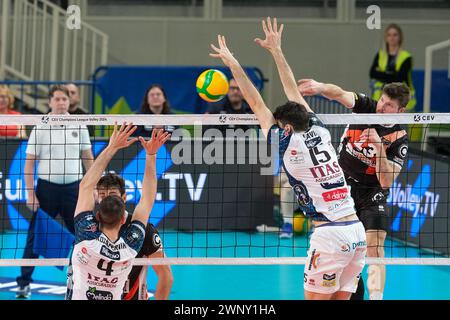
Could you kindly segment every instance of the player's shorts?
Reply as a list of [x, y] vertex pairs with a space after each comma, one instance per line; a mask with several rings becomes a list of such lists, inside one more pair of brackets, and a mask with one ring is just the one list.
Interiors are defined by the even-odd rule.
[[359, 220], [354, 221], [332, 222], [321, 225], [315, 228], [310, 240], [310, 247], [308, 252], [308, 256], [304, 271], [304, 289], [311, 292], [326, 294], [331, 294], [338, 291], [355, 292], [359, 280], [360, 274], [365, 264], [365, 258], [367, 247], [365, 231], [363, 225]]
[[363, 224], [366, 231], [367, 230], [383, 230], [387, 232], [389, 228], [389, 221], [390, 221], [388, 212], [385, 204], [376, 204], [374, 205], [365, 207], [361, 209], [357, 209], [357, 215]]

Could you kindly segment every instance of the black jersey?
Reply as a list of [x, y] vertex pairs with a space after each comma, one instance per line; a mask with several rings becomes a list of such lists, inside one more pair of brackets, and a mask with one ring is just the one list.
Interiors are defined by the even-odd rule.
[[[408, 148], [408, 139], [406, 131], [398, 125], [349, 125], [345, 130], [342, 139], [339, 151], [339, 163], [343, 170], [349, 183], [353, 186], [352, 191], [357, 209], [368, 202], [378, 202], [385, 199], [387, 195], [387, 191], [382, 189], [376, 174], [376, 149], [365, 141], [360, 141], [360, 136], [363, 131], [368, 128], [372, 128], [376, 130], [382, 141], [386, 151], [386, 158], [401, 168], [405, 160]], [[355, 101], [353, 109], [353, 113], [375, 113], [377, 102], [362, 94], [358, 94], [354, 93]]]
[[[123, 300], [147, 300], [147, 286], [146, 282], [148, 266], [133, 266], [124, 287]], [[145, 256], [149, 256], [158, 251], [163, 249], [162, 243], [157, 230], [152, 224], [148, 223], [145, 230], [145, 235], [144, 242], [141, 249], [137, 254], [136, 258], [141, 258]], [[132, 215], [128, 215], [127, 220], [124, 226], [126, 226], [131, 223], [131, 219]]]

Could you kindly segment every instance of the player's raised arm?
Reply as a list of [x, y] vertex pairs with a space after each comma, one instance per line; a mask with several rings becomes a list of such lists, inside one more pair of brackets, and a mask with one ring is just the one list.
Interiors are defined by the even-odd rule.
[[338, 86], [333, 84], [324, 83], [318, 82], [312, 79], [300, 79], [298, 82], [298, 89], [301, 94], [305, 96], [317, 95], [321, 95], [331, 100], [336, 100], [347, 108], [353, 108], [355, 100], [353, 92], [348, 91], [344, 90]]
[[284, 26], [282, 23], [279, 29], [277, 23], [277, 18], [273, 18], [273, 24], [270, 17], [267, 17], [267, 23], [263, 19], [262, 23], [262, 27], [266, 37], [264, 40], [256, 37], [255, 42], [269, 51], [272, 55], [276, 64], [283, 87], [288, 100], [296, 102], [305, 106], [308, 112], [312, 112], [312, 111], [308, 104], [302, 96], [297, 87], [294, 75], [290, 67], [285, 58], [281, 48], [281, 39]]
[[211, 43], [211, 47], [216, 53], [210, 53], [211, 57], [221, 58], [224, 64], [229, 67], [245, 99], [258, 119], [259, 122], [265, 136], [267, 136], [268, 131], [276, 122], [271, 111], [266, 106], [259, 92], [252, 83], [239, 63], [228, 49], [224, 36], [218, 35], [218, 41], [219, 49]]
[[82, 212], [93, 210], [95, 205], [94, 190], [106, 167], [118, 150], [129, 146], [135, 142], [137, 138], [128, 139], [135, 130], [137, 126], [133, 126], [131, 122], [127, 126], [125, 122], [118, 130], [117, 123], [114, 126], [113, 134], [110, 138], [108, 146], [103, 150], [86, 173], [81, 182], [79, 188], [79, 195], [75, 212], [75, 216]]
[[140, 135], [139, 139], [146, 152], [146, 159], [142, 190], [142, 194], [139, 202], [135, 209], [132, 220], [137, 220], [146, 225], [155, 200], [157, 188], [156, 163], [156, 157], [158, 149], [172, 136], [167, 132], [165, 132], [161, 129], [154, 129], [152, 132], [151, 139], [147, 141], [142, 137]]

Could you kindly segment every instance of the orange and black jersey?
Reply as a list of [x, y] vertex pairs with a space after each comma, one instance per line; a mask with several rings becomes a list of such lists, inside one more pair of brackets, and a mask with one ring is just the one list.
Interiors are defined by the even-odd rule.
[[[408, 148], [408, 139], [406, 131], [398, 125], [349, 125], [345, 130], [342, 139], [339, 151], [339, 163], [343, 170], [348, 180], [358, 189], [359, 197], [370, 198], [382, 190], [376, 174], [376, 149], [365, 141], [360, 141], [360, 135], [365, 129], [372, 128], [376, 130], [382, 141], [386, 152], [387, 159], [401, 168], [404, 163]], [[377, 102], [362, 94], [358, 94], [354, 93], [355, 103], [352, 111], [355, 113], [375, 113]]]
[[[146, 282], [148, 266], [134, 265], [131, 270], [124, 288], [124, 293], [122, 297], [123, 300], [147, 300], [147, 284]], [[157, 230], [151, 223], [148, 223], [145, 230], [145, 235], [144, 242], [141, 249], [135, 258], [141, 258], [152, 255], [154, 253], [162, 249], [162, 243]], [[132, 215], [128, 215], [127, 220], [124, 226], [130, 224]]]

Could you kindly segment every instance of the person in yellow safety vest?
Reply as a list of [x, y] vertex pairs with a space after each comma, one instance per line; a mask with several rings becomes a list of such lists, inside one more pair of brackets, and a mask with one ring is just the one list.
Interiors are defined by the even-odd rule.
[[388, 83], [397, 82], [402, 82], [408, 85], [411, 97], [406, 109], [407, 112], [414, 112], [416, 102], [415, 95], [415, 91], [412, 80], [412, 57], [410, 53], [402, 48], [403, 38], [403, 34], [401, 28], [396, 24], [389, 24], [384, 32], [385, 48], [380, 49], [375, 57], [370, 70], [370, 75], [373, 93], [372, 98], [377, 101], [381, 96], [383, 86]]

